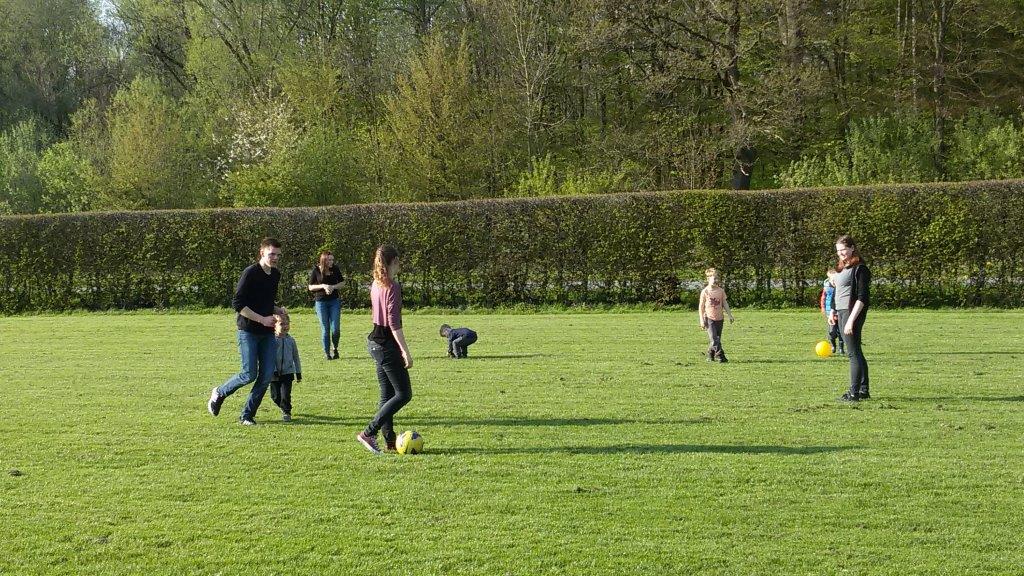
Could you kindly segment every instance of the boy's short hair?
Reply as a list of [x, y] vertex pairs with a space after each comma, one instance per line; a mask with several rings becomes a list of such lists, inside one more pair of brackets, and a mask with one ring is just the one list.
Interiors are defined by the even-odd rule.
[[451, 326], [447, 324], [442, 324], [439, 331], [440, 336], [444, 337], [447, 336], [446, 331], [450, 331], [451, 330]]
[[709, 267], [705, 272], [705, 277], [711, 276], [713, 275], [717, 275], [718, 273], [717, 269], [713, 267]]
[[281, 248], [281, 242], [277, 239], [273, 237], [266, 237], [261, 240], [260, 247], [261, 250], [265, 248], [270, 247]]

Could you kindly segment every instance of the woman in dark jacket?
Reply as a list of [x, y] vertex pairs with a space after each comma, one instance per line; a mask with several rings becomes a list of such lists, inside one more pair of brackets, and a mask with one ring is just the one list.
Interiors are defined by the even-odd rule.
[[853, 402], [870, 398], [868, 365], [862, 351], [861, 343], [862, 331], [869, 306], [871, 274], [867, 266], [863, 263], [853, 239], [846, 234], [836, 240], [835, 247], [839, 262], [836, 277], [835, 308], [838, 314], [838, 321], [850, 361], [850, 388], [839, 400]]
[[339, 358], [338, 349], [340, 337], [340, 315], [341, 303], [338, 291], [343, 286], [343, 280], [340, 270], [335, 264], [334, 255], [329, 251], [322, 251], [319, 256], [317, 265], [313, 267], [310, 275], [308, 287], [314, 298], [314, 308], [321, 327], [322, 344], [325, 357], [330, 360]]

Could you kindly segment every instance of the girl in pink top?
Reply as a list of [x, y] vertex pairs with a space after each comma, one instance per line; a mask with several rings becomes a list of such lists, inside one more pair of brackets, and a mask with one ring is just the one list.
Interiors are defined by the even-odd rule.
[[401, 285], [394, 279], [400, 269], [400, 260], [396, 248], [382, 245], [376, 249], [373, 267], [373, 282], [370, 295], [371, 299], [373, 328], [368, 337], [368, 350], [376, 365], [377, 376], [380, 387], [380, 402], [378, 411], [364, 430], [357, 435], [357, 440], [373, 454], [381, 453], [376, 440], [378, 432], [383, 432], [387, 449], [391, 451], [395, 449], [394, 415], [412, 399], [412, 391], [408, 368], [412, 368], [413, 360], [405, 340], [402, 325], [402, 300]]
[[719, 277], [716, 268], [710, 268], [706, 270], [707, 286], [701, 291], [699, 305], [699, 321], [701, 329], [707, 330], [709, 337], [709, 348], [707, 352], [707, 361], [717, 360], [723, 363], [728, 362], [721, 344], [721, 337], [725, 315], [729, 316], [730, 324], [735, 320], [728, 305], [726, 293], [722, 287], [718, 285]]

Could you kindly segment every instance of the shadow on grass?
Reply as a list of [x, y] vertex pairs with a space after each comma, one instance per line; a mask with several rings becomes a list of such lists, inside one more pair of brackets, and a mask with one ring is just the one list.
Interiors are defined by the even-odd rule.
[[[761, 358], [754, 359], [733, 359], [729, 360], [728, 364], [802, 364], [811, 363], [817, 360], [816, 358], [802, 359]], [[713, 362], [709, 362], [708, 364], [713, 364]]]
[[977, 401], [1013, 402], [1024, 402], [1024, 395], [1020, 395], [1016, 396], [1007, 396], [991, 397], [977, 396], [965, 397], [964, 400]]
[[319, 415], [313, 414], [294, 414], [291, 422], [282, 424], [295, 426], [296, 425], [348, 425], [357, 426], [361, 428], [365, 426], [372, 414], [364, 418]]
[[[535, 427], [558, 426], [574, 427], [616, 425], [677, 425], [698, 424], [710, 422], [709, 418], [681, 419], [649, 419], [599, 418], [432, 418], [415, 417], [406, 419], [399, 416], [399, 425], [412, 428], [437, 426], [446, 427], [472, 426], [515, 427]], [[295, 414], [289, 425], [350, 425], [365, 426], [372, 414], [368, 414], [365, 418], [334, 416], [311, 414]], [[281, 422], [269, 421], [275, 423]]]
[[616, 425], [678, 425], [708, 423], [710, 419], [647, 419], [603, 418], [484, 418], [480, 419], [468, 418], [411, 418], [401, 420], [408, 425], [427, 426], [484, 426], [507, 427], [534, 427], [557, 426], [574, 427]]
[[618, 445], [596, 446], [533, 447], [513, 448], [493, 448], [489, 449], [470, 447], [461, 447], [430, 449], [430, 453], [447, 455], [470, 454], [540, 454], [553, 453], [580, 454], [666, 454], [689, 453], [750, 454], [767, 454], [799, 456], [829, 453], [853, 449], [853, 447], [827, 446], [807, 446], [751, 445], [695, 445], [683, 444], [661, 445], [639, 445], [622, 444]]
[[906, 353], [903, 355], [912, 356], [916, 356], [920, 355], [924, 356], [947, 355], [982, 356], [999, 355], [1024, 355], [1024, 351], [932, 351], [934, 352], [918, 353]]
[[[464, 358], [460, 358], [459, 361], [464, 361], [496, 359], [515, 359], [538, 358], [551, 356], [549, 354], [533, 353], [526, 353], [524, 354], [496, 354], [470, 355]], [[446, 356], [440, 358], [450, 359]]]
[[1016, 396], [967, 396], [963, 397], [945, 396], [925, 396], [919, 397], [897, 396], [886, 398], [895, 401], [923, 402], [946, 401], [966, 401], [1011, 402], [1024, 402], [1024, 395]]

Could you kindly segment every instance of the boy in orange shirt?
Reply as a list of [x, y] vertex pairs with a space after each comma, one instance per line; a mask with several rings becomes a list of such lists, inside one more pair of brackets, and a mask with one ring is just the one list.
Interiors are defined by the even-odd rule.
[[734, 322], [734, 318], [729, 307], [724, 289], [718, 285], [719, 277], [716, 268], [708, 268], [705, 273], [707, 280], [707, 286], [700, 292], [699, 309], [699, 321], [701, 329], [707, 330], [709, 337], [709, 348], [707, 352], [707, 362], [717, 360], [723, 363], [728, 362], [721, 344], [721, 337], [725, 314], [729, 317], [730, 323]]

